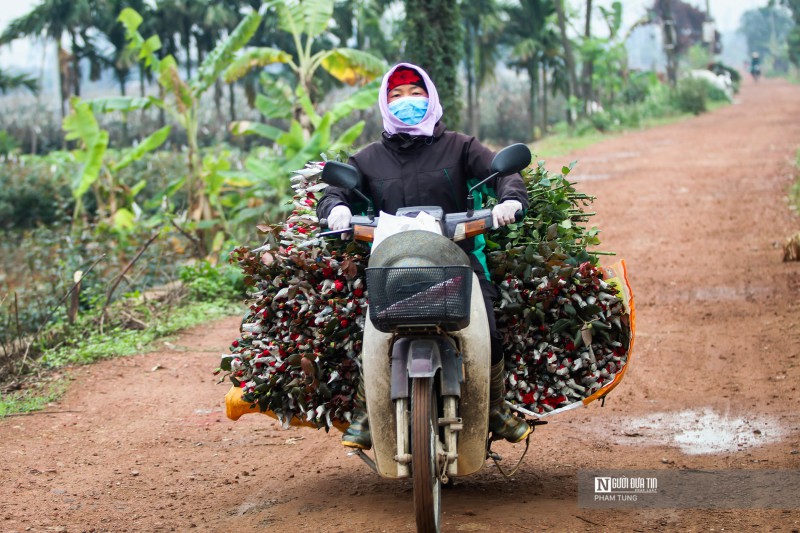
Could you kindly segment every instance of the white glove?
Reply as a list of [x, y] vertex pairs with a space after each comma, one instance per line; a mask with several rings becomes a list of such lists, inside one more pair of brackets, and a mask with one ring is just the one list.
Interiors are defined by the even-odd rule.
[[348, 207], [342, 204], [333, 207], [327, 218], [327, 225], [332, 230], [341, 230], [351, 228], [352, 213]]
[[519, 201], [513, 200], [507, 200], [497, 205], [492, 209], [493, 225], [494, 230], [501, 227], [514, 222], [516, 212], [522, 210], [522, 205]]

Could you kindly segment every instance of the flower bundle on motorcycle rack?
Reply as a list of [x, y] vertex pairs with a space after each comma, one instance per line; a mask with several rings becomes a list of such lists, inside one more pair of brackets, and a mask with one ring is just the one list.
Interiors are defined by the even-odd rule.
[[[239, 264], [252, 288], [250, 310], [242, 322], [241, 335], [222, 358], [220, 369], [241, 392], [241, 399], [258, 410], [273, 414], [285, 424], [300, 422], [322, 428], [349, 423], [360, 372], [360, 350], [368, 296], [364, 278], [370, 248], [358, 242], [319, 238], [320, 227], [314, 209], [326, 186], [319, 181], [323, 163], [310, 163], [292, 177], [293, 211], [285, 223], [273, 229], [273, 242], [253, 250], [240, 246], [231, 255], [231, 261]], [[628, 360], [632, 339], [631, 309], [619, 291], [626, 283], [609, 282], [605, 271], [597, 266], [597, 255], [586, 250], [599, 242], [596, 229], [583, 227], [590, 214], [583, 210], [593, 199], [577, 192], [565, 178], [571, 168], [565, 166], [559, 176], [548, 172], [541, 163], [526, 175], [531, 205], [525, 220], [487, 236], [488, 261], [493, 279], [502, 294], [495, 307], [499, 328], [505, 339], [507, 400], [520, 412], [536, 416], [562, 409], [606, 392], [615, 385]]]

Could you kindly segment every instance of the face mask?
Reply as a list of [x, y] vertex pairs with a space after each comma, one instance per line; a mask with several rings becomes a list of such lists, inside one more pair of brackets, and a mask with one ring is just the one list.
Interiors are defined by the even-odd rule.
[[388, 104], [389, 111], [404, 123], [410, 125], [415, 125], [421, 122], [428, 110], [428, 97], [402, 97]]

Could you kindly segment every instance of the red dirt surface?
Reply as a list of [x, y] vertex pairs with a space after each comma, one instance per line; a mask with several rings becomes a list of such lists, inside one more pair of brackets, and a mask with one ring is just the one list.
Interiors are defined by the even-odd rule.
[[[535, 432], [530, 451], [514, 479], [507, 480], [491, 465], [444, 493], [443, 531], [695, 531], [699, 530], [798, 531], [799, 510], [595, 510], [578, 507], [577, 472], [591, 468], [644, 469], [797, 469], [800, 465], [800, 366], [800, 263], [781, 263], [783, 239], [800, 229], [800, 221], [788, 208], [785, 197], [795, 171], [791, 163], [800, 142], [800, 88], [776, 79], [745, 85], [735, 104], [684, 122], [612, 138], [560, 160], [547, 161], [550, 169], [578, 159], [575, 175], [581, 190], [597, 195], [595, 223], [603, 229], [604, 248], [627, 259], [638, 310], [636, 348], [628, 374], [602, 408], [597, 404], [558, 416]], [[268, 531], [375, 532], [415, 531], [409, 483], [381, 479], [339, 445], [339, 435], [305, 428], [282, 431], [274, 420], [255, 414], [230, 422], [223, 413], [224, 387], [210, 373], [237, 332], [239, 320], [234, 317], [188, 331], [158, 352], [104, 362], [78, 369], [66, 397], [43, 413], [0, 419], [0, 532]], [[734, 445], [699, 455], [684, 445], [709, 418], [717, 425], [706, 428], [704, 443], [719, 444], [732, 435]], [[511, 464], [521, 455], [522, 446], [498, 446]]]

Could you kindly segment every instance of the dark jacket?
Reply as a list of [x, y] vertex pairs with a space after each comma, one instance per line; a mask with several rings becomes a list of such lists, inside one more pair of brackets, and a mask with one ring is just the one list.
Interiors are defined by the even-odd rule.
[[[446, 213], [467, 211], [466, 199], [469, 187], [490, 175], [490, 168], [494, 153], [473, 137], [451, 131], [446, 131], [443, 122], [438, 122], [431, 137], [409, 137], [403, 134], [383, 135], [381, 141], [370, 144], [349, 159], [349, 163], [361, 172], [363, 192], [374, 201], [376, 215], [380, 210], [393, 215], [400, 207], [419, 206], [441, 206]], [[519, 173], [503, 177], [495, 178], [474, 193], [477, 208], [481, 207], [482, 195], [479, 190], [483, 190], [502, 201], [511, 199], [519, 201], [526, 210], [528, 206], [527, 190]], [[349, 191], [329, 185], [317, 208], [319, 218], [326, 218], [335, 205], [346, 204], [355, 214], [360, 211], [357, 197]], [[485, 269], [482, 251], [484, 239], [480, 238], [461, 243], [466, 252], [475, 254]]]

